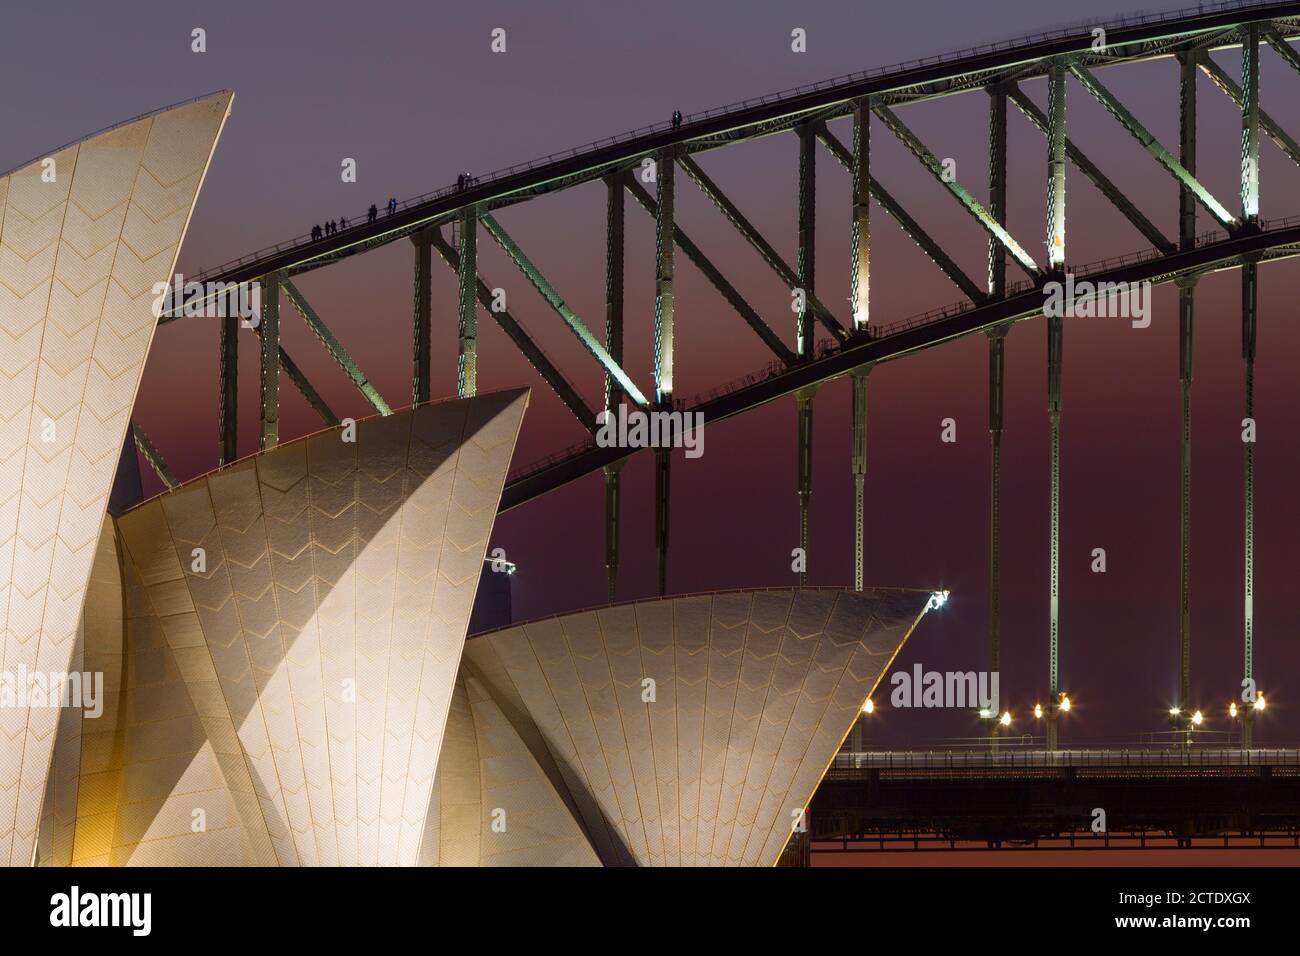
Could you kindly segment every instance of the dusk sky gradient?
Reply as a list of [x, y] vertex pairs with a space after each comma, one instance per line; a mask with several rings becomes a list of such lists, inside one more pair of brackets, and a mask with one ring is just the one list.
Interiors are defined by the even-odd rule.
[[[1130, 11], [1125, 2], [920, 2], [396, 3], [145, 3], [18, 5], [7, 11], [0, 169], [144, 111], [223, 87], [237, 93], [177, 265], [186, 277], [338, 217], [445, 186], [462, 170], [479, 174], [669, 117], [866, 68]], [[1063, 743], [1169, 729], [1163, 713], [1177, 693], [1179, 402], [1176, 290], [1156, 289], [1150, 329], [1112, 318], [1066, 320], [1062, 441], [1061, 681], [1078, 706], [1062, 726]], [[950, 605], [925, 619], [894, 666], [960, 671], [987, 667], [988, 466], [987, 339], [978, 335], [876, 368], [869, 377], [867, 584], [951, 589]], [[1193, 437], [1193, 690], [1213, 729], [1226, 730], [1225, 704], [1238, 690], [1242, 651], [1242, 373], [1238, 272], [1202, 279], [1197, 304]], [[702, 459], [674, 458], [669, 588], [674, 592], [796, 584], [789, 553], [797, 544], [795, 409], [792, 398], [707, 429]], [[1294, 743], [1300, 711], [1296, 530], [1299, 526], [1296, 263], [1262, 265], [1256, 393], [1256, 675], [1271, 704], [1256, 743]], [[1026, 321], [1008, 336], [1003, 485], [1003, 695], [1023, 733], [1047, 683], [1048, 438], [1045, 323]], [[499, 518], [491, 542], [520, 567], [514, 581], [517, 620], [604, 602], [602, 479], [594, 474]], [[405, 240], [294, 280], [394, 408], [410, 405], [412, 246]], [[192, 317], [159, 330], [142, 385], [136, 416], [178, 475], [188, 480], [217, 464], [217, 321]], [[499, 219], [593, 331], [604, 325], [604, 186], [593, 183], [500, 211]], [[772, 355], [678, 251], [675, 394], [683, 399], [763, 366]], [[810, 583], [851, 585], [853, 541], [848, 379], [817, 393]], [[699, 162], [792, 265], [796, 248], [796, 138], [783, 135], [703, 154]], [[1177, 236], [1177, 184], [1070, 77], [1069, 135], [1169, 237]], [[984, 282], [985, 235], [877, 120], [872, 129], [872, 171], [977, 281]], [[795, 329], [787, 289], [684, 175], [678, 178], [678, 222], [789, 344]], [[887, 324], [962, 297], [876, 204], [872, 207], [872, 321]], [[479, 389], [533, 385], [514, 467], [582, 439], [582, 428], [480, 308]], [[978, 91], [897, 111], [982, 202], [987, 198], [987, 97]], [[603, 387], [598, 367], [493, 243], [480, 234], [480, 273], [596, 407]], [[626, 368], [644, 391], [652, 391], [654, 289], [653, 222], [627, 198]], [[817, 292], [848, 322], [850, 192], [846, 171], [818, 150]], [[1067, 171], [1067, 261], [1079, 264], [1147, 248], [1143, 239], [1071, 165]], [[1043, 261], [1046, 139], [1010, 106], [1010, 231]], [[641, 454], [624, 470], [622, 600], [654, 593], [653, 460]], [[1232, 102], [1201, 78], [1199, 179], [1236, 212], [1240, 118]], [[1105, 70], [1102, 79], [1169, 149], [1177, 150], [1177, 66], [1164, 60]], [[364, 416], [370, 410], [285, 300], [283, 343], [339, 415]], [[908, 745], [979, 733], [971, 714], [880, 710], [871, 732], [872, 745]], [[455, 392], [455, 277], [434, 257], [434, 397]], [[1300, 170], [1262, 137], [1262, 217], [1300, 214]], [[1300, 79], [1270, 50], [1262, 51], [1263, 108], [1300, 136]], [[240, 453], [256, 451], [256, 349], [252, 332], [241, 343]], [[318, 421], [287, 380], [282, 381], [281, 439], [316, 430]], [[359, 183], [340, 182], [343, 158], [357, 159]], [[190, 52], [192, 28], [206, 28], [208, 53]], [[507, 53], [489, 51], [492, 28], [507, 29]], [[792, 28], [807, 30], [808, 53], [790, 52]], [[1090, 573], [1091, 551], [1106, 548], [1108, 573]], [[940, 442], [940, 421], [955, 418], [958, 442]], [[1241, 58], [1235, 51], [1215, 58], [1235, 79]], [[1046, 87], [1038, 80], [1022, 88], [1043, 107]]]

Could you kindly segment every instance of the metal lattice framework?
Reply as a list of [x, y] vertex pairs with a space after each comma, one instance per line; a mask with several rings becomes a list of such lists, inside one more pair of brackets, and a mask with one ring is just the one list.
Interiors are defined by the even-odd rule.
[[[1005, 337], [1014, 323], [1044, 315], [1044, 287], [1067, 273], [1066, 186], [1068, 165], [1092, 183], [1148, 244], [1141, 253], [1067, 269], [1081, 283], [1176, 283], [1179, 290], [1182, 407], [1180, 705], [1187, 701], [1190, 665], [1190, 411], [1194, 298], [1199, 276], [1240, 268], [1247, 418], [1252, 414], [1258, 265], [1300, 253], [1300, 218], [1261, 219], [1260, 132], [1299, 164], [1297, 139], [1261, 108], [1259, 82], [1261, 44], [1300, 74], [1300, 55], [1289, 43], [1300, 35], [1300, 3], [1215, 3], [1188, 10], [1088, 25], [832, 80], [625, 134], [417, 197], [320, 240], [299, 237], [198, 276], [200, 283], [262, 283], [260, 447], [278, 442], [278, 380], [282, 369], [328, 425], [338, 420], [278, 342], [281, 290], [370, 404], [383, 415], [392, 411], [293, 283], [294, 277], [406, 238], [415, 245], [412, 399], [427, 403], [432, 342], [430, 275], [434, 250], [458, 276], [457, 389], [462, 398], [476, 391], [476, 303], [483, 306], [585, 428], [594, 433], [598, 420], [574, 383], [577, 374], [555, 364], [508, 311], [496, 310], [477, 266], [478, 229], [499, 245], [589, 354], [603, 382], [602, 412], [622, 405], [699, 412], [712, 423], [791, 396], [798, 405], [798, 489], [801, 549], [807, 554], [814, 397], [820, 384], [848, 374], [853, 382], [852, 463], [855, 491], [855, 586], [862, 583], [868, 370], [875, 365], [977, 332], [989, 338], [991, 465], [990, 636], [992, 667], [1000, 666], [1000, 476]], [[498, 209], [599, 180], [607, 195], [604, 341], [580, 318], [493, 215]], [[765, 370], [685, 401], [675, 396], [673, 376], [675, 251], [680, 250], [775, 356]], [[798, 255], [791, 266], [699, 165], [698, 154], [781, 133], [797, 138]], [[1066, 97], [1071, 85], [1097, 101], [1177, 183], [1179, 235], [1166, 237], [1067, 135]], [[873, 115], [987, 234], [987, 277], [973, 280], [870, 171], [870, 146]], [[797, 297], [792, 348], [675, 223], [676, 192], [689, 179]], [[957, 304], [890, 324], [870, 315], [870, 219], [872, 198], [966, 298]], [[899, 116], [900, 112], [939, 97], [983, 94], [989, 98], [988, 206], [979, 202]], [[623, 366], [624, 192], [655, 221], [654, 394], [644, 394]], [[619, 557], [619, 468], [637, 449], [599, 446], [593, 437], [517, 472], [506, 486], [501, 510], [511, 509], [591, 472], [605, 473], [607, 590], [615, 598]], [[1037, 261], [1007, 227], [1007, 102], [1047, 137], [1045, 260]], [[1241, 117], [1240, 203], [1236, 214], [1197, 179], [1195, 77], [1198, 69], [1239, 108]], [[1050, 501], [1049, 746], [1055, 746], [1058, 694], [1061, 387], [1064, 333], [1061, 317], [1048, 317], [1048, 415], [1051, 434]], [[1180, 135], [1175, 157], [1124, 105], [1099, 78], [1108, 70], [1147, 60], [1168, 60], [1178, 68]], [[821, 294], [815, 287], [815, 154], [818, 143], [850, 173], [850, 276], [823, 268]], [[219, 462], [235, 458], [237, 320], [225, 319], [221, 327]], [[1253, 677], [1253, 443], [1245, 442], [1244, 677]], [[656, 514], [660, 594], [667, 591], [670, 471], [667, 451], [656, 450]], [[158, 451], [137, 427], [135, 441], [166, 483], [174, 483]], [[1241, 83], [1235, 83], [1210, 55], [1240, 50]], [[1041, 79], [1047, 86], [1045, 113], [1021, 89]], [[843, 320], [824, 304], [848, 292], [849, 312]], [[1218, 231], [1197, 235], [1197, 206], [1209, 215]], [[837, 120], [848, 124], [848, 146], [831, 129]], [[1008, 260], [1026, 278], [1007, 282]], [[161, 317], [160, 325], [181, 319], [180, 308]], [[816, 341], [814, 322], [831, 337]]]

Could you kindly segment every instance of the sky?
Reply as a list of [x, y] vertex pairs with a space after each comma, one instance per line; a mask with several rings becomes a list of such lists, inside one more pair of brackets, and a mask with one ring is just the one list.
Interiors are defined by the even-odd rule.
[[[365, 208], [633, 128], [819, 79], [1129, 11], [1123, 2], [765, 2], [365, 3], [24, 3], [9, 11], [0, 75], [13, 93], [0, 100], [0, 169], [139, 113], [225, 87], [237, 93], [177, 264], [187, 276]], [[1168, 730], [1164, 713], [1177, 695], [1179, 400], [1176, 293], [1156, 289], [1150, 329], [1108, 319], [1066, 321], [1062, 437], [1061, 675], [1075, 704], [1061, 740], [1081, 744]], [[951, 602], [920, 625], [894, 667], [979, 670], [988, 664], [988, 495], [987, 342], [978, 335], [878, 367], [870, 375], [866, 542], [867, 585], [949, 589]], [[1238, 274], [1205, 278], [1198, 289], [1193, 427], [1193, 700], [1217, 732], [1238, 685], [1242, 653], [1242, 371]], [[673, 593], [794, 584], [789, 552], [799, 543], [793, 399], [708, 428], [703, 457], [674, 460], [669, 588]], [[1294, 400], [1296, 263], [1262, 266], [1256, 387], [1256, 674], [1271, 703], [1256, 742], [1295, 742], [1300, 703], [1295, 601], [1299, 407]], [[1003, 440], [1003, 699], [1022, 734], [1047, 685], [1048, 485], [1045, 325], [1021, 322], [1007, 338], [1006, 428]], [[602, 479], [595, 474], [499, 518], [491, 542], [520, 567], [513, 581], [517, 620], [602, 604], [604, 599]], [[402, 241], [295, 280], [393, 407], [410, 404], [412, 247]], [[142, 382], [137, 418], [182, 479], [213, 469], [217, 451], [217, 322], [196, 317], [160, 329]], [[500, 211], [499, 219], [591, 328], [604, 325], [604, 187], [595, 183]], [[848, 380], [828, 384], [817, 393], [809, 582], [851, 585], [853, 539]], [[679, 253], [675, 393], [683, 399], [764, 366], [772, 355]], [[705, 154], [699, 162], [789, 262], [795, 261], [797, 145], [788, 134]], [[1167, 235], [1176, 236], [1177, 186], [1071, 77], [1067, 84], [1070, 135]], [[876, 120], [871, 170], [977, 281], [984, 275], [985, 234]], [[678, 184], [678, 221], [787, 342], [794, 340], [788, 291], [684, 176]], [[876, 205], [872, 211], [872, 322], [889, 323], [962, 298]], [[515, 468], [583, 438], [583, 429], [480, 309], [479, 389], [533, 385]], [[479, 272], [595, 406], [602, 392], [600, 370], [507, 260], [482, 236]], [[984, 201], [987, 97], [976, 93], [900, 108], [899, 115]], [[817, 292], [843, 320], [848, 317], [848, 175], [822, 151], [817, 160]], [[652, 388], [654, 292], [653, 222], [627, 201], [627, 369], [645, 392]], [[1080, 264], [1146, 248], [1145, 240], [1071, 166], [1067, 173], [1067, 261]], [[1010, 230], [1041, 262], [1047, 149], [1041, 134], [1010, 108]], [[654, 594], [653, 462], [642, 454], [624, 470], [622, 600]], [[1239, 118], [1230, 100], [1200, 80], [1200, 179], [1227, 207], [1236, 210]], [[1105, 71], [1104, 81], [1167, 147], [1177, 146], [1177, 67], [1160, 61]], [[971, 713], [903, 711], [879, 707], [867, 738], [873, 746], [939, 746], [980, 733]], [[339, 415], [364, 416], [369, 407], [286, 304], [283, 343]], [[434, 396], [455, 394], [455, 278], [443, 269], [434, 282]], [[1300, 172], [1268, 141], [1261, 142], [1263, 217], [1300, 214]], [[1300, 129], [1300, 78], [1269, 50], [1263, 51], [1262, 105], [1288, 129]], [[256, 451], [256, 360], [251, 338], [242, 343], [240, 453]], [[286, 382], [282, 387], [281, 439], [316, 430], [314, 415]], [[1221, 52], [1216, 59], [1235, 78], [1239, 55]], [[493, 29], [506, 30], [506, 52], [491, 52]], [[791, 51], [793, 29], [806, 31], [807, 52]], [[357, 182], [341, 181], [343, 160], [356, 160]], [[956, 442], [940, 441], [943, 419], [955, 420]], [[1095, 548], [1106, 550], [1106, 573], [1091, 571]], [[191, 50], [194, 29], [205, 30], [206, 53]], [[1041, 80], [1023, 88], [1042, 107]]]

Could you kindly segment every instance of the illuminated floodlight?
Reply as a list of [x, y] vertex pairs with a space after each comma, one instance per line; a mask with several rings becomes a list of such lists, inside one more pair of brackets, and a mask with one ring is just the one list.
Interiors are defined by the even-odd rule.
[[1265, 709], [1265, 696], [1260, 692], [1257, 696], [1253, 706], [1255, 710], [1262, 711]]
[[988, 708], [981, 708], [978, 713], [980, 719], [989, 719], [993, 716], [992, 711]]
[[874, 712], [874, 703], [869, 697], [863, 705], [862, 712], [869, 715]]
[[1180, 708], [1176, 706], [1170, 708], [1169, 713], [1171, 717], [1177, 717], [1181, 712]]
[[1236, 718], [1238, 714], [1238, 709], [1235, 701], [1230, 703], [1229, 712], [1229, 716], [1232, 718]]
[[1067, 694], [1063, 692], [1061, 693], [1060, 698], [1059, 708], [1062, 713], [1068, 713], [1071, 708], [1071, 701]]
[[1002, 726], [1010, 726], [1011, 722], [1011, 715], [1009, 711], [1004, 711], [1000, 718], [1000, 722]]
[[1196, 710], [1191, 718], [1191, 723], [1195, 726], [1200, 726], [1204, 719], [1201, 710]]
[[926, 610], [936, 610], [941, 608], [947, 603], [950, 593], [947, 589], [932, 592], [929, 600], [926, 606]]
[[1036, 703], [1034, 707], [1034, 715], [1035, 719], [1042, 719], [1043, 713], [1043, 709], [1041, 705]]

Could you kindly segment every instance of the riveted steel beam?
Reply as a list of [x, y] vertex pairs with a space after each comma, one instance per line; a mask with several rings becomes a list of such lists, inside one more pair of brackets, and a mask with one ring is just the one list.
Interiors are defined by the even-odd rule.
[[[997, 326], [989, 332], [989, 423], [991, 446], [990, 479], [989, 621], [990, 672], [1000, 672], [1000, 616], [1001, 445], [1003, 418], [1005, 339], [1008, 326]], [[1019, 93], [1013, 84], [990, 86], [989, 141], [989, 194], [990, 212], [997, 221], [1005, 221], [1007, 210], [1007, 99]], [[988, 243], [988, 288], [992, 298], [1003, 298], [1006, 293], [1006, 251], [1001, 243], [990, 237]], [[995, 722], [990, 733], [993, 738], [997, 738], [998, 726]], [[1048, 130], [1045, 116], [1041, 129]]]
[[796, 352], [803, 359], [814, 349], [811, 308], [807, 297], [815, 291], [816, 152], [813, 128], [806, 123], [797, 128], [798, 156], [797, 214], [798, 218], [797, 269], [798, 289], [802, 291], [801, 305], [796, 314]]
[[[1243, 679], [1254, 679], [1254, 619], [1253, 608], [1254, 586], [1254, 452], [1256, 435], [1252, 434], [1249, 440], [1244, 440], [1244, 513], [1243, 542], [1244, 564], [1243, 587]], [[1254, 432], [1254, 366], [1256, 354], [1257, 321], [1257, 264], [1253, 261], [1243, 263], [1241, 271], [1242, 306], [1242, 347], [1245, 370], [1245, 400], [1244, 417]], [[1243, 723], [1243, 747], [1250, 747], [1251, 722], [1246, 719]]]
[[[988, 298], [984, 291], [959, 268], [954, 261], [942, 248], [906, 211], [896, 199], [875, 178], [868, 176], [869, 185], [871, 194], [904, 231], [959, 289], [965, 295], [977, 304], [983, 304]], [[853, 169], [852, 153], [823, 125], [819, 125], [817, 132], [818, 138], [834, 158], [851, 173]]]
[[218, 427], [219, 447], [218, 468], [237, 459], [237, 429], [238, 407], [237, 395], [238, 373], [238, 330], [241, 319], [236, 313], [221, 317], [219, 352], [219, 408]]
[[281, 346], [280, 353], [280, 363], [285, 374], [298, 389], [308, 404], [318, 415], [326, 425], [332, 427], [338, 425], [340, 421], [286, 351]]
[[1231, 230], [1237, 227], [1238, 221], [1194, 176], [1159, 143], [1156, 139], [1091, 72], [1076, 60], [1070, 60], [1069, 69], [1086, 89], [1181, 185], [1190, 190], [1196, 198], [1222, 226]]
[[797, 492], [799, 507], [799, 546], [802, 559], [799, 581], [800, 587], [806, 587], [808, 578], [807, 570], [809, 559], [809, 511], [812, 486], [813, 444], [813, 430], [814, 418], [813, 399], [816, 391], [815, 387], [798, 392], [796, 396], [797, 416]]
[[[623, 362], [625, 211], [623, 177], [620, 173], [613, 173], [605, 178], [607, 201], [606, 232], [606, 304], [605, 345], [613, 361], [621, 367]], [[607, 411], [622, 402], [616, 380], [606, 371], [604, 378], [604, 407]]]
[[[690, 156], [682, 155], [678, 161], [686, 174], [791, 290], [803, 287], [797, 274], [775, 250], [736, 206]], [[843, 341], [848, 337], [844, 327], [810, 290], [805, 289], [807, 303], [813, 314], [838, 340]], [[818, 126], [817, 134], [820, 138], [823, 131]]]
[[[787, 364], [795, 360], [795, 354], [766, 323], [679, 226], [674, 224], [673, 234], [675, 242], [690, 261], [694, 264], [776, 356]], [[640, 207], [653, 217], [657, 215], [657, 203], [647, 190], [630, 175], [626, 180], [627, 188]]]
[[[1177, 704], [1182, 710], [1190, 712], [1190, 685], [1191, 483], [1192, 479], [1191, 430], [1195, 276], [1177, 281], [1179, 293], [1179, 358], [1181, 401], [1180, 525], [1180, 602], [1179, 625], [1180, 662], [1180, 695]], [[1195, 176], [1197, 165], [1197, 98], [1196, 85], [1198, 52], [1189, 51], [1179, 55], [1180, 79], [1180, 163]], [[1196, 201], [1189, 188], [1181, 187], [1179, 194], [1179, 247], [1184, 250], [1194, 249], [1196, 234]]]
[[[1261, 108], [1258, 115], [1259, 128], [1294, 162], [1300, 165], [1300, 144], [1285, 131], [1282, 126]], [[1209, 79], [1240, 108], [1243, 106], [1243, 90], [1221, 67], [1204, 56], [1197, 64]]]
[[262, 315], [258, 328], [260, 344], [259, 382], [260, 388], [260, 427], [259, 448], [264, 451], [277, 446], [279, 439], [279, 425], [278, 418], [279, 406], [280, 338], [279, 326], [281, 278], [277, 273], [262, 278]]
[[990, 531], [989, 574], [990, 613], [989, 624], [990, 650], [990, 670], [994, 673], [1000, 672], [1000, 616], [1001, 492], [1001, 442], [1003, 430], [1003, 413], [1006, 325], [989, 332], [989, 425], [991, 442], [990, 489]]
[[[501, 328], [583, 426], [589, 430], [595, 427], [596, 413], [588, 407], [577, 391], [521, 326], [508, 310], [494, 308], [492, 291], [480, 277], [477, 281], [477, 299]], [[431, 246], [454, 273], [460, 274], [460, 254], [436, 229], [431, 236]]]
[[468, 207], [459, 219], [458, 326], [457, 391], [458, 398], [468, 398], [477, 395], [477, 350], [476, 296], [478, 279], [477, 266], [477, 210]]
[[[618, 366], [623, 364], [625, 231], [624, 174], [615, 172], [606, 176], [606, 305], [605, 346]], [[603, 471], [605, 492], [605, 564], [608, 602], [612, 604], [616, 601], [620, 550], [621, 478], [622, 462], [604, 467]], [[614, 414], [614, 409], [622, 403], [622, 396], [615, 380], [607, 372], [604, 377], [604, 409], [607, 415]]]
[[[282, 371], [298, 389], [308, 404], [321, 418], [326, 425], [331, 427], [339, 424], [339, 420], [281, 344], [279, 351], [279, 361]], [[263, 332], [260, 322], [255, 330], [259, 338], [259, 347]]]
[[868, 98], [861, 98], [854, 105], [852, 132], [852, 155], [850, 167], [852, 206], [851, 241], [851, 269], [850, 308], [853, 333], [864, 333], [869, 327], [870, 236], [870, 104]]
[[412, 404], [426, 403], [430, 400], [431, 354], [431, 242], [432, 227], [415, 232], [411, 237], [414, 248], [414, 291]]
[[643, 408], [649, 405], [646, 397], [604, 347], [595, 337], [509, 235], [490, 214], [484, 213], [478, 218], [490, 236], [506, 253], [530, 282], [547, 301], [587, 350], [601, 365], [607, 374], [612, 377], [635, 404]]
[[662, 597], [667, 594], [667, 585], [669, 532], [670, 478], [670, 449], [658, 448], [655, 452], [655, 540], [657, 558], [657, 594]]
[[1259, 23], [1246, 24], [1242, 31], [1242, 84], [1240, 105], [1242, 118], [1241, 157], [1241, 218], [1253, 227], [1258, 223], [1260, 204], [1259, 137], [1261, 117], [1259, 91]]
[[654, 369], [656, 401], [661, 406], [671, 406], [673, 385], [675, 305], [674, 286], [675, 165], [673, 151], [664, 151], [657, 160], [655, 233], [656, 241], [656, 259]]
[[860, 591], [864, 588], [864, 532], [865, 518], [864, 499], [867, 456], [868, 374], [872, 366], [864, 364], [850, 372], [852, 383], [852, 471], [854, 482], [854, 589]]
[[135, 445], [158, 477], [169, 490], [177, 488], [180, 484], [170, 470], [159, 452], [140, 425], [132, 419], [131, 424], [132, 437]]
[[905, 126], [891, 110], [883, 105], [878, 104], [873, 107], [876, 114], [895, 135], [984, 229], [1001, 242], [1020, 267], [1033, 279], [1039, 279], [1043, 273], [1033, 259], [992, 215], [954, 178], [947, 175], [940, 161], [909, 128]]
[[1275, 28], [1271, 25], [1262, 25], [1261, 36], [1296, 73], [1300, 75], [1300, 56], [1287, 40], [1279, 34]]
[[[1167, 253], [1173, 252], [1176, 247], [1100, 170], [1067, 135], [1065, 143], [1067, 157], [1085, 178], [1089, 180], [1152, 245]], [[1038, 108], [1016, 85], [1010, 84], [1006, 94], [1022, 113], [1042, 132], [1048, 132], [1048, 119]]]
[[1063, 338], [1063, 319], [1059, 316], [1048, 316], [1048, 402], [1050, 434], [1049, 543], [1049, 691], [1048, 750], [1055, 750], [1057, 741], [1057, 704], [1059, 697], [1059, 605], [1060, 583], [1060, 432]]
[[1046, 230], [1047, 270], [1054, 272], [1063, 268], [1065, 263], [1065, 229], [1066, 207], [1065, 177], [1066, 167], [1066, 111], [1065, 70], [1061, 58], [1056, 58], [1050, 64], [1048, 90], [1048, 132], [1047, 226]]
[[392, 410], [365, 376], [342, 345], [291, 281], [287, 279], [283, 283], [284, 291], [292, 304], [338, 364], [352, 380], [361, 393], [378, 413], [385, 416], [392, 414]]
[[[1016, 93], [1014, 86], [998, 84], [989, 88], [989, 114], [988, 165], [990, 214], [998, 221], [1005, 221], [1007, 214], [1007, 112], [1006, 107], [1008, 95]], [[987, 244], [987, 286], [990, 297], [999, 298], [1006, 294], [1006, 246], [990, 235]], [[1046, 130], [1045, 119], [1042, 128]]]

